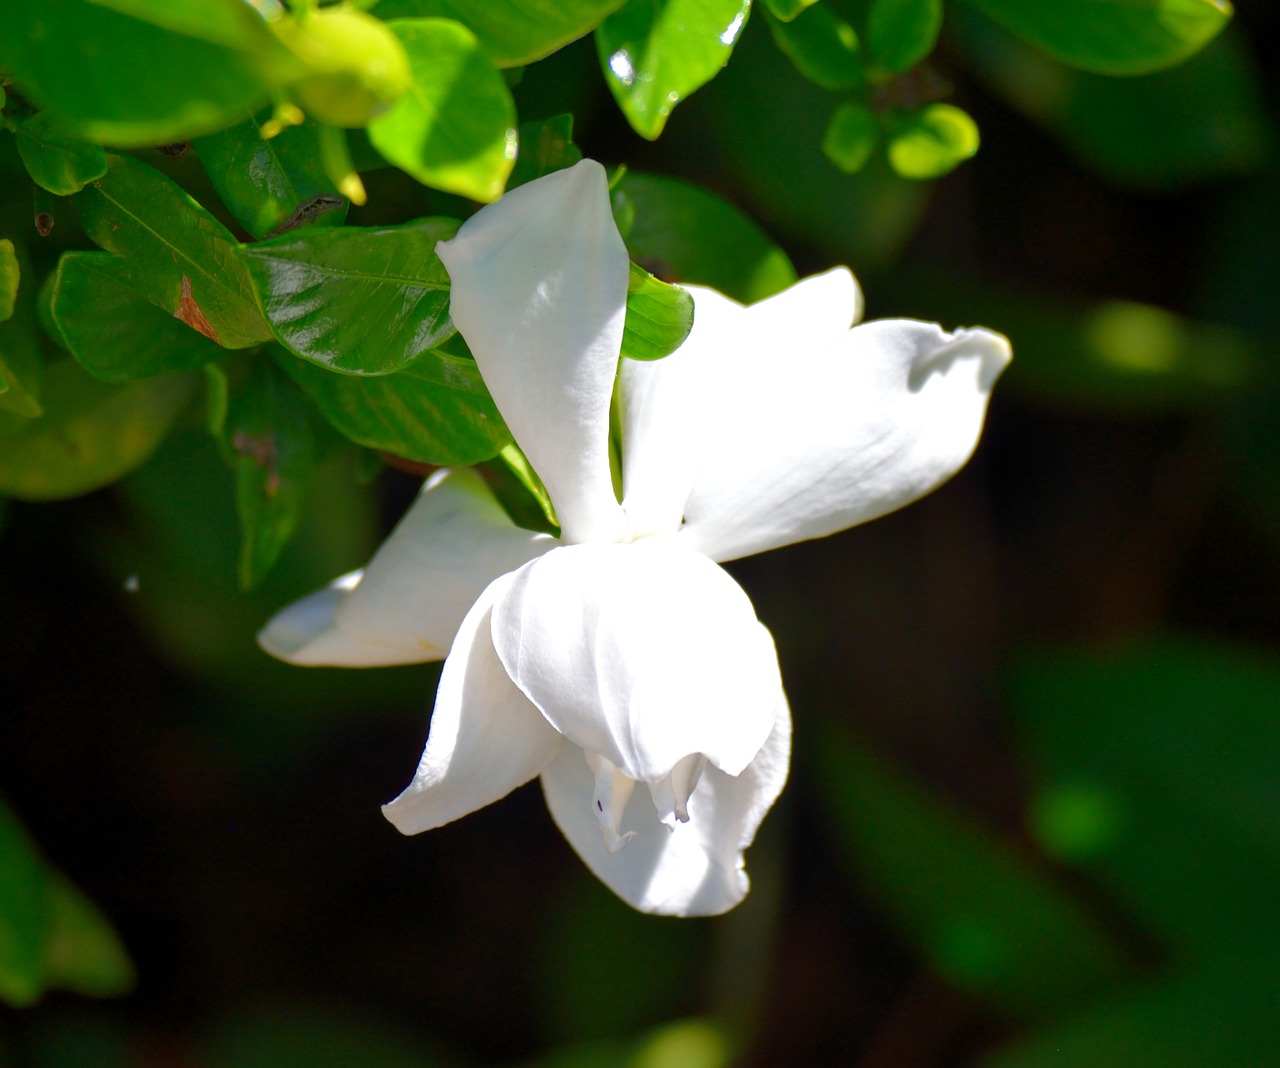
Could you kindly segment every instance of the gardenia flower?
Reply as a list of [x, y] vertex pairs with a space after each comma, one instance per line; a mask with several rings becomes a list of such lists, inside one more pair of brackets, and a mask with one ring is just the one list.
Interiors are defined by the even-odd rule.
[[[554, 821], [592, 871], [627, 902], [644, 911], [680, 915], [720, 914], [740, 901], [749, 887], [742, 855], [787, 778], [791, 727], [772, 638], [721, 562], [836, 531], [887, 513], [931, 491], [964, 464], [977, 442], [991, 385], [1011, 357], [1006, 339], [982, 329], [945, 333], [936, 325], [898, 319], [851, 327], [862, 309], [856, 282], [843, 268], [812, 278], [750, 308], [696, 287], [694, 330], [675, 354], [649, 363], [620, 358], [630, 263], [611, 214], [604, 170], [585, 161], [511, 191], [477, 213], [438, 251], [452, 279], [451, 313], [512, 433], [545, 486], [560, 524], [560, 538], [516, 527], [477, 474], [469, 470], [438, 471], [368, 566], [280, 612], [259, 636], [265, 650], [293, 663], [368, 666], [445, 658], [425, 750], [412, 784], [383, 811], [404, 834], [435, 828], [491, 803], [538, 776]], [[610, 464], [610, 411], [615, 392], [621, 444], [620, 501]]]

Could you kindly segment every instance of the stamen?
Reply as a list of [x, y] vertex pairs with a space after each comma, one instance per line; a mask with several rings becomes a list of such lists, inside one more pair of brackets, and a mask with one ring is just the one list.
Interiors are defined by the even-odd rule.
[[635, 832], [619, 833], [620, 822], [636, 784], [601, 755], [583, 750], [585, 759], [595, 778], [593, 805], [597, 819], [604, 834], [606, 846], [610, 853], [616, 853], [625, 846], [628, 841], [636, 836]]
[[674, 830], [676, 822], [685, 823], [689, 821], [688, 802], [699, 782], [707, 763], [703, 755], [695, 753], [682, 758], [673, 768], [671, 774], [659, 782], [648, 784], [652, 798], [660, 819], [670, 832]]

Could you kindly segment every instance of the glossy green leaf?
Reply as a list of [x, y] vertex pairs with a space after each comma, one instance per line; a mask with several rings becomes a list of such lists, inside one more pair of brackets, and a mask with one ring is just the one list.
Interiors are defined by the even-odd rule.
[[45, 982], [50, 987], [98, 998], [126, 994], [133, 988], [136, 976], [132, 963], [119, 938], [99, 909], [58, 872], [54, 871], [47, 889], [46, 906], [48, 915], [44, 951]]
[[443, 19], [395, 20], [388, 24], [406, 48], [412, 67], [414, 85], [394, 106], [368, 124], [368, 138], [383, 157], [426, 185], [488, 203], [500, 197], [516, 156], [516, 110], [506, 84], [469, 30], [457, 23]]
[[852, 26], [823, 1], [819, 0], [788, 23], [766, 16], [766, 22], [777, 45], [801, 74], [816, 84], [830, 90], [844, 90], [864, 85], [867, 75], [857, 36]]
[[596, 31], [597, 50], [606, 82], [631, 126], [645, 139], [657, 139], [676, 105], [716, 75], [725, 66], [749, 15], [751, 0], [631, 0], [603, 22]]
[[902, 177], [914, 179], [932, 179], [944, 175], [975, 154], [979, 145], [979, 133], [973, 120], [962, 109], [946, 104], [933, 104], [912, 112], [896, 114], [891, 121], [888, 133], [888, 154], [891, 165]]
[[[1280, 660], [1193, 638], [1165, 637], [1108, 649], [1060, 650], [1024, 657], [1013, 674], [1010, 707], [1041, 776], [1031, 824], [1043, 842], [1108, 889], [1179, 961], [1216, 959], [1251, 948], [1265, 935], [1280, 945], [1274, 888], [1280, 884], [1280, 814], [1266, 799], [1274, 794], [1280, 758]], [[1086, 789], [1106, 816], [1103, 834], [1073, 840], [1050, 818], [1065, 790], [1077, 795]]]
[[628, 171], [619, 187], [631, 203], [635, 217], [626, 239], [631, 256], [652, 274], [669, 281], [710, 286], [744, 303], [752, 303], [779, 292], [796, 281], [795, 271], [785, 253], [772, 242], [751, 219], [724, 200], [704, 190], [677, 179]]
[[640, 360], [659, 359], [672, 353], [683, 343], [693, 325], [694, 309], [692, 296], [682, 288], [662, 282], [632, 262], [630, 270], [625, 323], [621, 352], [624, 357]]
[[1233, 11], [1227, 0], [967, 0], [968, 3], [1064, 64], [1101, 74], [1124, 75], [1143, 74], [1173, 66], [1195, 54], [1220, 32], [1230, 19]]
[[[289, 127], [270, 139], [263, 138], [253, 117], [194, 141], [193, 146], [222, 201], [242, 226], [256, 238], [262, 238], [289, 220], [313, 198], [338, 193], [335, 187], [323, 171], [316, 123], [312, 121]], [[346, 213], [345, 205], [297, 221], [301, 224], [341, 225]]]
[[507, 182], [508, 190], [545, 175], [568, 167], [581, 160], [582, 154], [572, 139], [573, 117], [565, 113], [546, 121], [521, 124], [518, 134], [518, 153], [515, 165]]
[[70, 252], [62, 256], [49, 291], [49, 314], [63, 343], [87, 371], [106, 382], [123, 382], [159, 374], [189, 370], [222, 356], [225, 351], [209, 339], [147, 301], [136, 289], [128, 262], [107, 252]]
[[160, 376], [122, 385], [110, 385], [92, 377], [73, 360], [67, 359], [52, 364], [46, 371], [41, 398], [45, 414], [0, 437], [0, 493], [32, 501], [75, 497], [109, 484], [144, 462], [158, 445], [190, 395], [192, 380], [189, 375]]
[[270, 85], [266, 72], [279, 69], [284, 54], [258, 15], [241, 0], [176, 0], [172, 3], [77, 0], [8, 0], [0, 6], [0, 66], [8, 70], [31, 101], [54, 112], [58, 122], [89, 140], [127, 147], [161, 143], [215, 130], [266, 101]]
[[448, 315], [449, 295], [448, 274], [435, 252], [436, 243], [454, 235], [458, 222], [432, 217], [392, 228], [317, 228], [242, 247], [239, 252], [278, 340], [295, 355], [335, 370], [358, 375], [385, 375], [403, 368], [456, 332]]
[[85, 141], [59, 128], [48, 112], [38, 112], [17, 125], [15, 132], [17, 147], [23, 163], [34, 182], [47, 191], [62, 196], [74, 194], [89, 182], [101, 177], [107, 170], [106, 155], [101, 145]]
[[462, 0], [380, 0], [373, 13], [386, 20], [402, 18], [445, 18], [457, 21], [472, 31], [491, 60], [499, 67], [514, 67], [532, 63], [590, 32], [607, 15], [621, 6], [624, 0], [484, 0], [483, 4]]
[[270, 331], [258, 307], [246, 267], [235, 257], [236, 242], [225, 228], [171, 180], [150, 167], [124, 156], [108, 155], [108, 174], [84, 188], [79, 201], [84, 228], [94, 243], [128, 261], [135, 285], [146, 299], [227, 348], [244, 348], [270, 338]]
[[313, 400], [333, 426], [355, 443], [416, 462], [455, 466], [470, 465], [493, 457], [512, 439], [473, 361], [432, 350], [396, 374], [361, 378], [338, 374], [304, 361], [281, 356], [281, 366]]
[[0, 1000], [16, 1006], [30, 1005], [38, 999], [44, 988], [44, 961], [45, 900], [48, 890], [48, 875], [29, 837], [7, 805], [0, 801]]
[[20, 270], [13, 242], [7, 239], [0, 239], [0, 322], [10, 319], [14, 313], [20, 278]]
[[855, 173], [863, 168], [872, 156], [880, 135], [880, 122], [866, 105], [858, 102], [845, 102], [839, 106], [833, 114], [823, 140], [823, 152], [838, 168], [846, 173]]
[[235, 472], [241, 541], [238, 571], [241, 588], [249, 589], [258, 584], [275, 563], [299, 523], [315, 470], [332, 432], [310, 400], [270, 359], [258, 356], [230, 365], [226, 385], [226, 399], [216, 431]]
[[818, 0], [764, 0], [764, 5], [770, 14], [783, 21], [790, 21]]
[[1031, 1017], [1050, 1015], [1108, 986], [1126, 972], [1122, 956], [1098, 922], [1053, 879], [994, 832], [972, 821], [846, 734], [831, 732], [821, 740], [819, 784], [825, 789], [827, 810], [855, 877], [923, 953], [931, 966], [955, 985], [1005, 1013]]
[[873, 0], [867, 23], [867, 44], [877, 61], [887, 70], [893, 73], [901, 73], [909, 70], [930, 54], [935, 44], [942, 24], [943, 10], [941, 0]]

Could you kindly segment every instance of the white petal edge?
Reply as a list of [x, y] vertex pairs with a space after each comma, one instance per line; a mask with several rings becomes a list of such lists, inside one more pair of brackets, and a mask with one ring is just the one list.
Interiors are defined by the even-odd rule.
[[624, 325], [629, 259], [613, 219], [604, 169], [595, 161], [584, 161], [516, 188], [466, 221], [454, 238], [436, 248], [451, 277], [451, 317], [470, 347], [479, 369], [513, 435], [548, 490], [566, 541], [613, 540], [624, 532], [622, 513], [614, 494], [609, 465], [609, 411]]
[[447, 654], [461, 621], [478, 596], [493, 579], [515, 569], [555, 545], [555, 539], [518, 528], [510, 520], [477, 473], [470, 470], [438, 471], [425, 483], [417, 499], [362, 572], [353, 572], [277, 613], [257, 637], [260, 645], [271, 655], [298, 665], [366, 667], [439, 660]]
[[761, 821], [782, 790], [788, 773], [791, 725], [785, 697], [780, 699], [771, 733], [753, 761], [736, 777], [708, 766], [689, 802], [689, 821], [669, 829], [660, 822], [647, 790], [635, 789], [622, 819], [622, 830], [635, 836], [615, 853], [610, 853], [592, 808], [593, 778], [578, 747], [565, 740], [542, 775], [542, 785], [551, 815], [570, 844], [594, 874], [628, 904], [644, 912], [684, 917], [718, 915], [736, 906], [750, 889], [742, 852], [752, 843]]
[[757, 619], [748, 597], [722, 568], [668, 539], [649, 538], [632, 544], [593, 544], [561, 547], [523, 567], [493, 608], [494, 648], [511, 678], [553, 727], [585, 751], [604, 756], [631, 780], [659, 782], [686, 756], [699, 753], [729, 775], [738, 774], [754, 757], [771, 730], [781, 681], [771, 634]]
[[717, 422], [686, 502], [681, 539], [720, 562], [840, 531], [895, 510], [927, 494], [956, 473], [977, 446], [992, 385], [1012, 357], [1007, 338], [981, 328], [946, 333], [936, 324], [905, 320], [880, 320], [857, 326], [822, 351], [790, 353], [775, 339], [759, 336], [718, 379], [726, 398], [715, 411]]
[[513, 578], [507, 574], [488, 586], [464, 620], [441, 676], [426, 746], [411, 784], [382, 810], [387, 819], [404, 834], [414, 834], [443, 825], [492, 803], [539, 774], [554, 756], [562, 740], [508, 678], [494, 650], [490, 636], [490, 616], [493, 604]]

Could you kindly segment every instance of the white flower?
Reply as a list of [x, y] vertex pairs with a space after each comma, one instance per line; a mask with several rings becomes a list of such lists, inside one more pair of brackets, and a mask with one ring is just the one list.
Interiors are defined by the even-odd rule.
[[[683, 915], [715, 914], [733, 907], [748, 890], [742, 854], [786, 780], [791, 723], [772, 640], [742, 590], [717, 563], [845, 528], [891, 511], [930, 491], [960, 468], [976, 445], [991, 385], [1010, 358], [1006, 340], [982, 329], [945, 333], [934, 324], [888, 320], [849, 328], [860, 312], [860, 293], [847, 270], [830, 271], [748, 309], [710, 290], [696, 289], [694, 332], [675, 354], [650, 364], [620, 359], [629, 259], [613, 221], [603, 168], [585, 161], [512, 191], [474, 216], [440, 252], [452, 279], [452, 314], [518, 444], [543, 479], [562, 527], [560, 539], [516, 528], [474, 471], [439, 471], [367, 567], [282, 611], [259, 637], [272, 654], [299, 664], [379, 665], [446, 658], [424, 754], [412, 784], [383, 811], [406, 834], [437, 827], [494, 801], [538, 775], [557, 825], [590, 868], [627, 902], [644, 911]], [[621, 504], [610, 471], [610, 405], [616, 387], [621, 439]]]

